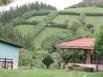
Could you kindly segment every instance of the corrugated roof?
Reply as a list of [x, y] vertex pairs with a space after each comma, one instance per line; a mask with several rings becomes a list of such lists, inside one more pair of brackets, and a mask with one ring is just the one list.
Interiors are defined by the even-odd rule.
[[95, 39], [93, 38], [80, 38], [82, 39], [73, 40], [75, 41], [64, 42], [60, 44], [55, 45], [60, 48], [75, 48], [79, 49], [77, 48], [84, 49], [93, 49], [95, 41]]

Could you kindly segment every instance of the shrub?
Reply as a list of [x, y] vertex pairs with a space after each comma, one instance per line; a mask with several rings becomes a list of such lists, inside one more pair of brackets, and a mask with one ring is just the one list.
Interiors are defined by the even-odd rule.
[[54, 64], [54, 62], [50, 55], [46, 56], [42, 61], [42, 63], [46, 65], [46, 68], [50, 68], [49, 67], [53, 62]]

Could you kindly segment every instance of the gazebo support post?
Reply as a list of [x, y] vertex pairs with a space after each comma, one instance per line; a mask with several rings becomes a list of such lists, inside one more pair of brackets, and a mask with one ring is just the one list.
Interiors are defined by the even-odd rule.
[[86, 64], [91, 64], [91, 59], [92, 49], [87, 49], [87, 57]]

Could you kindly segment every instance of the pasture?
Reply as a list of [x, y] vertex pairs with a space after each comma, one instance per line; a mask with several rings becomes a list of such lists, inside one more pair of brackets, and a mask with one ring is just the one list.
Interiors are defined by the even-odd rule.
[[[79, 16], [73, 15], [59, 15], [52, 21], [59, 24], [62, 24], [66, 22], [67, 21], [71, 21], [69, 22], [74, 21], [79, 19]], [[89, 24], [91, 24], [95, 26], [99, 26], [103, 25], [103, 21], [102, 23], [103, 19], [103, 16], [85, 16], [85, 22]]]
[[36, 21], [40, 22], [44, 20], [45, 16], [45, 15], [41, 16], [34, 16], [28, 19], [27, 21], [30, 22]]
[[71, 8], [65, 9], [65, 11], [69, 11], [81, 13], [103, 13], [103, 8], [101, 8], [93, 6], [94, 7], [85, 7], [75, 8]]

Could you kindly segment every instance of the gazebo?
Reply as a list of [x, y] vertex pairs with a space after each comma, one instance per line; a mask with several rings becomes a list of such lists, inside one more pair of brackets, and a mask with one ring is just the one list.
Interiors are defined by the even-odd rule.
[[93, 38], [80, 38], [82, 39], [73, 40], [75, 41], [64, 42], [56, 45], [57, 48], [64, 49], [68, 49], [66, 48], [73, 49], [81, 49], [86, 50], [86, 54], [87, 52], [86, 56], [87, 54], [86, 64], [91, 64], [91, 56], [95, 42], [95, 39]]

